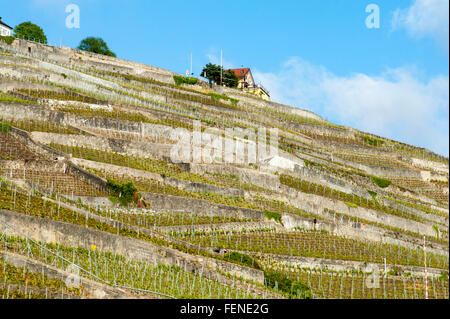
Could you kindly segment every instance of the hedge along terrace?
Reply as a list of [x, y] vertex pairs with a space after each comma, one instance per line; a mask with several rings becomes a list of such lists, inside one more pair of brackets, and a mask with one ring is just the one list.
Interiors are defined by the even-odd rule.
[[194, 85], [198, 83], [198, 79], [193, 77], [187, 77], [174, 75], [173, 78], [176, 85], [179, 86], [183, 84], [192, 85]]

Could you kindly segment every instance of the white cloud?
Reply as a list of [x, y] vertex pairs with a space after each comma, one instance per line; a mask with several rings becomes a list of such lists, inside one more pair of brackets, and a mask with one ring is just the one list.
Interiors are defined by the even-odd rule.
[[[221, 62], [220, 57], [220, 51], [218, 55], [217, 55], [211, 52], [210, 52], [205, 56], [208, 58], [209, 62], [213, 64], [220, 65]], [[223, 54], [222, 57], [223, 69], [229, 69], [233, 68], [233, 63], [224, 58], [223, 59]]]
[[447, 156], [449, 151], [448, 141], [449, 107], [448, 76], [438, 76], [428, 81], [422, 81], [417, 78], [414, 68], [405, 68], [389, 69], [378, 76], [370, 76], [358, 73], [345, 77], [338, 77], [322, 67], [313, 65], [299, 58], [292, 58], [285, 62], [278, 74], [254, 72], [254, 77], [270, 90], [273, 100], [307, 109], [312, 111], [331, 121], [351, 126], [364, 131], [391, 138], [418, 146], [426, 147], [440, 154]]
[[403, 9], [398, 9], [394, 12], [392, 22], [392, 29], [395, 30], [405, 28], [412, 37], [420, 38], [430, 36], [434, 38], [444, 50], [448, 51], [449, 43], [449, 0], [414, 0], [414, 2], [409, 8]]

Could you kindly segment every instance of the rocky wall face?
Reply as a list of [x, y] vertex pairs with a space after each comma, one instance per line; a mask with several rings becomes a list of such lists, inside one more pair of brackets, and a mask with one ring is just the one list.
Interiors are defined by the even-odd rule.
[[207, 216], [223, 216], [241, 218], [248, 218], [260, 220], [266, 219], [263, 212], [255, 210], [230, 206], [215, 204], [205, 200], [181, 197], [168, 195], [140, 192], [144, 200], [149, 203], [152, 209], [163, 211], [183, 211], [195, 213], [200, 213]]
[[192, 232], [190, 231], [199, 232], [229, 231], [255, 230], [266, 229], [276, 229], [280, 231], [286, 230], [281, 224], [273, 221], [262, 221], [260, 222], [235, 222], [229, 223], [207, 224], [190, 225], [170, 226], [165, 226], [157, 227], [157, 230], [163, 232], [167, 233], [176, 232]]
[[225, 196], [238, 197], [244, 196], [244, 191], [240, 189], [236, 189], [224, 187], [217, 186], [209, 184], [190, 182], [174, 178], [165, 178], [164, 181], [165, 183], [174, 187], [180, 189], [190, 192], [208, 192], [217, 194]]
[[366, 165], [367, 168], [368, 166], [367, 172], [368, 174], [373, 175], [379, 177], [384, 177], [388, 178], [390, 177], [419, 179], [422, 180], [422, 176], [421, 171], [418, 170], [414, 170], [406, 168], [398, 168], [386, 167]]
[[196, 174], [200, 174], [215, 173], [227, 175], [234, 175], [238, 178], [244, 182], [255, 185], [261, 187], [273, 190], [278, 190], [280, 183], [279, 176], [251, 169], [238, 167], [233, 165], [202, 164], [194, 164], [196, 163], [190, 165], [192, 173]]

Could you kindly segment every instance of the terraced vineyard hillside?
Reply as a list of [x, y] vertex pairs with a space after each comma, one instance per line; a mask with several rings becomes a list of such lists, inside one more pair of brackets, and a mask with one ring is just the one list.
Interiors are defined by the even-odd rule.
[[237, 90], [219, 87], [210, 88], [206, 83], [176, 85], [173, 72], [137, 63], [66, 48], [58, 48], [16, 39], [13, 44], [0, 43], [0, 298], [393, 298], [398, 299], [449, 298], [449, 168], [448, 159], [427, 150], [331, 123], [308, 111], [263, 100]]

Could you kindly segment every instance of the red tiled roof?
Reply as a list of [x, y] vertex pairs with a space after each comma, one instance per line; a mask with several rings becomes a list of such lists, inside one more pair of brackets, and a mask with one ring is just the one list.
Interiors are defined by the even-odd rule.
[[239, 69], [235, 69], [225, 70], [227, 71], [231, 71], [239, 78], [244, 78], [246, 74], [250, 71], [250, 68], [243, 68]]

